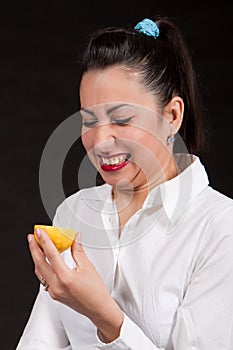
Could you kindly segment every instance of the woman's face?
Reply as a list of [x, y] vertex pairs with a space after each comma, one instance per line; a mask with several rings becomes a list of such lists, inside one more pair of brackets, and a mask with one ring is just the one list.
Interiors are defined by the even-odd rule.
[[85, 148], [90, 159], [101, 175], [104, 181], [115, 187], [118, 186], [134, 188], [133, 190], [147, 188], [148, 184], [153, 187], [169, 178], [173, 161], [171, 154], [166, 145], [166, 140], [170, 133], [171, 128], [166, 119], [162, 116], [154, 97], [144, 86], [138, 82], [137, 73], [132, 73], [121, 67], [114, 67], [103, 70], [96, 70], [90, 71], [84, 74], [81, 82], [80, 90], [81, 113], [83, 122], [82, 131], [82, 141]]

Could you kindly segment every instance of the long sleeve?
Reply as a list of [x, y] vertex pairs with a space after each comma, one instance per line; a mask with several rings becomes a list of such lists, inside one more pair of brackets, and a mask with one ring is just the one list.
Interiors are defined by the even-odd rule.
[[35, 302], [29, 319], [23, 333], [16, 350], [50, 350], [54, 349], [59, 350], [70, 350], [71, 348], [63, 327], [57, 307], [57, 302], [53, 301], [50, 297], [48, 293], [44, 291], [42, 286]]
[[100, 340], [97, 335], [98, 347], [99, 349], [124, 350], [160, 350], [165, 350], [163, 349], [158, 347], [152, 343], [152, 342], [132, 320], [125, 314], [124, 315], [124, 320], [121, 329], [120, 337], [108, 344], [103, 344]]
[[172, 332], [170, 344], [166, 349], [158, 348], [129, 317], [125, 316], [121, 330], [120, 337], [111, 343], [105, 344], [98, 340], [98, 349], [118, 350], [122, 349], [135, 350], [209, 350], [233, 350], [233, 227], [233, 207], [232, 205], [219, 213], [206, 228], [205, 236], [199, 256], [183, 301], [178, 310], [174, 327]]

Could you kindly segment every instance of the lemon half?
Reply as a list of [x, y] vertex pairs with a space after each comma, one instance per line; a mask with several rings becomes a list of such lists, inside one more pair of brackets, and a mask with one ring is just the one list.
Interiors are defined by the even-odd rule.
[[76, 232], [74, 230], [66, 228], [61, 228], [53, 226], [41, 225], [34, 225], [34, 235], [35, 239], [40, 246], [40, 243], [36, 234], [36, 230], [37, 228], [41, 229], [47, 233], [50, 238], [53, 242], [59, 252], [60, 253], [70, 248], [76, 236]]

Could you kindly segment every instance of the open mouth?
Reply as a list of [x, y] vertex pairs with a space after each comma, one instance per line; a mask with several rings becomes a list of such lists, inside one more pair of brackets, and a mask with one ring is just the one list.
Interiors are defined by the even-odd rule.
[[111, 157], [105, 157], [99, 156], [99, 160], [101, 168], [105, 171], [115, 171], [120, 169], [127, 165], [131, 156], [129, 153], [125, 153], [127, 154], [123, 154], [115, 155]]

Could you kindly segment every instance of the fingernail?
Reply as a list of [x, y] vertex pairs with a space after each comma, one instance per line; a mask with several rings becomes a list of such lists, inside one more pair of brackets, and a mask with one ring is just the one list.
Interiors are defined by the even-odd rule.
[[32, 240], [32, 236], [30, 235], [27, 236], [28, 241], [29, 245]]
[[41, 232], [39, 228], [37, 228], [36, 231], [37, 237], [40, 238], [41, 236]]
[[80, 243], [81, 245], [82, 241], [82, 235], [79, 231], [77, 234], [77, 243]]

